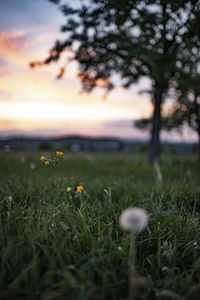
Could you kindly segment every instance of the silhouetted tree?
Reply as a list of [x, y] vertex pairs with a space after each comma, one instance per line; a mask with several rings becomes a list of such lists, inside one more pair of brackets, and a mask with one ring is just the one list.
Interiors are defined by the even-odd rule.
[[[176, 93], [174, 94], [176, 101], [171, 108], [170, 112], [166, 115], [161, 117], [162, 123], [162, 128], [166, 130], [170, 130], [174, 128], [178, 128], [182, 130], [184, 125], [187, 125], [193, 129], [197, 133], [198, 137], [198, 157], [200, 161], [200, 84], [200, 63], [198, 53], [193, 46], [192, 51], [196, 53], [196, 58], [193, 54], [192, 61], [184, 55], [184, 59], [181, 64], [182, 70], [176, 83]], [[145, 129], [150, 127], [152, 121], [152, 117], [149, 118], [144, 118], [133, 123], [137, 128]]]
[[[117, 73], [121, 76], [121, 83], [123, 87], [127, 88], [138, 81], [141, 77], [146, 76], [152, 80], [152, 87], [149, 93], [151, 94], [154, 107], [152, 122], [152, 132], [149, 150], [149, 160], [152, 164], [159, 159], [160, 149], [161, 105], [166, 98], [170, 89], [175, 83], [179, 77], [181, 70], [181, 61], [186, 51], [189, 58], [192, 59], [192, 49], [191, 45], [195, 45], [198, 49], [200, 43], [198, 38], [200, 29], [199, 14], [199, 9], [200, 1], [188, 0], [184, 1], [180, 0], [173, 1], [161, 0], [99, 0], [75, 1], [70, 4], [63, 4], [58, 0], [50, 0], [58, 4], [66, 18], [66, 24], [62, 26], [61, 31], [67, 34], [65, 41], [57, 41], [51, 50], [48, 58], [44, 61], [31, 63], [32, 67], [43, 64], [47, 64], [58, 61], [64, 51], [70, 51], [73, 55], [72, 59], [79, 62], [79, 75], [84, 91], [89, 92], [93, 90], [96, 86], [100, 86], [110, 91], [114, 86], [113, 75]], [[64, 67], [58, 75], [59, 79], [64, 73]]]

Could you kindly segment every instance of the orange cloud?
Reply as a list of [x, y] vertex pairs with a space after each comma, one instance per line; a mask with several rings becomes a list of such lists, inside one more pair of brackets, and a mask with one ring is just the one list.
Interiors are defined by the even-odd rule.
[[25, 58], [24, 56], [25, 52], [25, 48], [27, 47], [29, 40], [24, 31], [18, 31], [20, 32], [10, 33], [0, 32], [0, 54], [2, 58], [8, 61], [13, 62], [19, 65], [23, 65], [24, 67], [25, 62]]
[[[46, 33], [42, 32], [38, 33], [37, 35], [33, 32], [28, 31], [24, 30], [18, 30], [20, 31], [6, 32], [0, 32], [0, 56], [4, 59], [9, 62], [15, 63], [16, 65], [23, 66], [28, 66], [29, 62], [33, 59], [39, 59], [43, 57], [48, 54], [48, 50], [52, 45], [52, 31], [54, 34], [54, 30], [49, 30]], [[51, 40], [51, 45], [50, 43]]]

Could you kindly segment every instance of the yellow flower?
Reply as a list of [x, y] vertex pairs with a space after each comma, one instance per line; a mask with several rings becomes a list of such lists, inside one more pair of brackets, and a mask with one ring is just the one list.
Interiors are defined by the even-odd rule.
[[13, 197], [12, 199], [12, 196], [8, 196], [8, 200], [11, 201], [12, 201]]
[[46, 157], [42, 155], [40, 158], [40, 161], [45, 161]]
[[45, 165], [47, 166], [51, 163], [49, 161], [45, 161]]
[[66, 192], [70, 192], [71, 191], [71, 187], [68, 186], [66, 189]]
[[81, 186], [77, 186], [77, 192], [79, 192], [79, 193], [83, 191], [83, 186], [79, 185]]
[[63, 156], [63, 152], [57, 151], [56, 150], [56, 154], [58, 157], [62, 157]]

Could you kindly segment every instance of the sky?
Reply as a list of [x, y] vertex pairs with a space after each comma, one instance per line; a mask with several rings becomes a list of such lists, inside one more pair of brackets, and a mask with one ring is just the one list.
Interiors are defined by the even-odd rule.
[[[104, 92], [99, 88], [89, 94], [80, 94], [81, 85], [77, 77], [77, 63], [73, 62], [68, 67], [65, 75], [61, 80], [55, 79], [59, 69], [59, 63], [34, 69], [29, 68], [29, 62], [46, 59], [48, 52], [53, 45], [55, 40], [64, 37], [60, 30], [61, 25], [65, 23], [64, 17], [55, 5], [47, 0], [0, 0], [0, 139], [12, 136], [60, 136], [72, 134], [78, 134], [86, 136], [108, 136], [124, 138], [133, 138], [145, 139], [150, 137], [147, 131], [143, 132], [133, 127], [133, 121], [141, 118], [150, 116], [152, 112], [152, 106], [149, 96], [144, 94], [140, 95], [138, 93], [143, 87], [147, 88], [151, 85], [149, 79], [142, 79], [138, 84], [133, 86], [128, 90], [118, 87], [109, 94], [106, 100], [103, 99]], [[195, 141], [197, 136], [186, 127], [182, 135], [175, 133], [162, 133], [162, 138], [166, 140]]]

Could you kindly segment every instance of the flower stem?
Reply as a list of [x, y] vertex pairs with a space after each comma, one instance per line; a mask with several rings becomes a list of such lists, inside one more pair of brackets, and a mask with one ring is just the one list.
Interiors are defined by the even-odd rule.
[[135, 263], [136, 250], [135, 243], [135, 235], [136, 234], [132, 233], [130, 235], [130, 241], [129, 258], [129, 293], [130, 299], [134, 299], [134, 292], [133, 283], [136, 276]]

